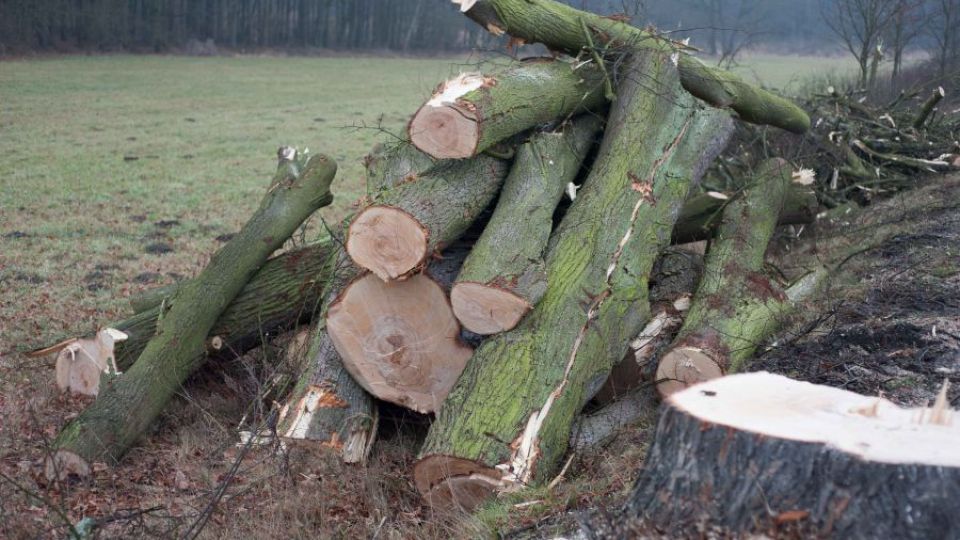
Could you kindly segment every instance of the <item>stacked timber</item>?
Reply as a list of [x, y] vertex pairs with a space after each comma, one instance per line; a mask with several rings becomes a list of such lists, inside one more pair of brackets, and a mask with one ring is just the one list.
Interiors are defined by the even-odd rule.
[[[557, 56], [517, 62], [483, 73], [462, 74], [443, 83], [412, 116], [404, 141], [376, 147], [366, 159], [367, 193], [356, 212], [318, 242], [268, 258], [309, 215], [332, 200], [329, 188], [337, 166], [329, 159], [282, 148], [277, 172], [256, 215], [196, 278], [134, 299], [135, 314], [84, 340], [69, 340], [37, 353], [60, 352], [57, 381], [63, 388], [97, 395], [97, 400], [58, 434], [46, 473], [52, 477], [89, 474], [92, 462], [116, 462], [146, 429], [189, 376], [209, 360], [237, 354], [300, 323], [311, 322], [302, 373], [278, 405], [273, 428], [279, 437], [330, 447], [347, 463], [363, 463], [376, 439], [379, 402], [390, 402], [434, 417], [411, 476], [428, 505], [468, 510], [499, 493], [517, 490], [549, 479], [571, 446], [581, 450], [602, 443], [619, 426], [616, 417], [654, 414], [657, 404], [652, 387], [676, 406], [686, 387], [744, 370], [753, 354], [829, 277], [829, 269], [819, 268], [791, 283], [766, 272], [766, 251], [778, 225], [812, 222], [818, 208], [810, 177], [782, 158], [750, 163], [735, 193], [700, 191], [699, 182], [727, 145], [737, 120], [804, 134], [811, 124], [807, 113], [789, 101], [694, 59], [688, 47], [626, 24], [546, 0], [458, 0], [463, 12], [492, 32], [549, 47]], [[928, 129], [937, 103], [927, 103], [910, 129]], [[595, 415], [580, 415], [588, 401], [605, 403], [626, 394]], [[702, 240], [710, 242], [698, 255], [670, 244]]]

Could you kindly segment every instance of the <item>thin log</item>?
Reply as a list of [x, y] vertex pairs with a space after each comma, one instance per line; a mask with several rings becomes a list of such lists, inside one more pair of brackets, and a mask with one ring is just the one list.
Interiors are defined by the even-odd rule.
[[[707, 522], [723, 531], [723, 536], [746, 537], [754, 533], [777, 537], [842, 538], [892, 538], [919, 539], [956, 537], [960, 531], [960, 453], [954, 451], [960, 444], [960, 425], [945, 398], [930, 408], [903, 409], [884, 399], [798, 381], [766, 372], [723, 377], [673, 395], [663, 407], [653, 443], [619, 524], [642, 519], [669, 537], [690, 537], [703, 535], [697, 524]], [[623, 538], [627, 533], [613, 533], [610, 537]]]
[[652, 386], [629, 391], [597, 411], [579, 416], [571, 433], [569, 446], [572, 451], [579, 453], [592, 452], [607, 444], [626, 428], [640, 424], [648, 425], [652, 427], [655, 423], [659, 402], [655, 391]]
[[602, 122], [596, 117], [584, 116], [556, 131], [538, 133], [517, 150], [514, 162], [489, 222], [467, 258], [451, 292], [453, 311], [465, 328], [482, 336], [510, 330], [541, 299], [547, 288], [546, 271], [543, 258], [553, 224], [553, 214], [568, 184], [574, 180]]
[[488, 339], [479, 348], [433, 423], [414, 470], [415, 484], [430, 505], [471, 507], [498, 491], [509, 490], [549, 477], [566, 449], [575, 417], [585, 402], [607, 378], [612, 364], [622, 358], [630, 341], [648, 320], [647, 279], [657, 253], [668, 244], [673, 222], [691, 186], [723, 147], [733, 127], [728, 114], [701, 109], [679, 86], [679, 77], [668, 55], [648, 54], [632, 56], [624, 61], [618, 91], [596, 163], [584, 186], [552, 237], [546, 260], [549, 286], [543, 299], [516, 328]]
[[[507, 34], [528, 43], [541, 43], [552, 49], [574, 56], [591, 47], [591, 41], [603, 51], [614, 55], [628, 48], [648, 50], [675, 54], [683, 87], [693, 95], [716, 107], [730, 107], [746, 122], [772, 125], [800, 135], [810, 129], [810, 119], [803, 110], [788, 100], [769, 92], [748, 84], [732, 73], [708, 66], [688, 54], [689, 49], [682, 44], [637, 28], [617, 20], [582, 11], [556, 1], [546, 0], [452, 0], [470, 18], [495, 35]], [[585, 25], [594, 36], [583, 33]]]
[[132, 368], [100, 392], [97, 401], [64, 427], [52, 443], [53, 454], [47, 465], [47, 475], [54, 478], [73, 473], [87, 475], [93, 462], [116, 462], [153, 422], [189, 375], [202, 365], [209, 332], [222, 312], [272, 253], [317, 209], [332, 202], [330, 186], [337, 169], [335, 162], [323, 155], [304, 157], [291, 148], [281, 148], [278, 170], [259, 208], [236, 236], [219, 250], [199, 276], [180, 289], [174, 298], [170, 309], [158, 324], [158, 331]]
[[851, 142], [852, 146], [856, 148], [872, 158], [890, 163], [902, 165], [914, 169], [931, 172], [945, 172], [959, 168], [952, 161], [952, 159], [925, 159], [874, 151], [860, 140], [855, 140]]
[[762, 272], [765, 253], [790, 187], [792, 169], [783, 159], [772, 159], [760, 165], [746, 188], [724, 208], [722, 225], [706, 256], [704, 274], [683, 325], [669, 352], [661, 359], [657, 371], [658, 389], [665, 397], [693, 383], [738, 371], [760, 343], [780, 326], [794, 304], [788, 296]]
[[435, 166], [414, 181], [400, 184], [393, 189], [383, 191], [351, 221], [347, 234], [346, 251], [358, 266], [368, 269], [385, 281], [403, 278], [420, 268], [431, 253], [438, 252], [464, 232], [498, 193], [506, 174], [506, 164], [501, 160], [486, 155], [462, 162], [448, 162]]
[[536, 59], [489, 74], [463, 74], [442, 84], [412, 118], [408, 127], [409, 138], [416, 147], [434, 157], [444, 159], [473, 157], [505, 139], [534, 127], [561, 121], [581, 112], [598, 110], [606, 106], [601, 73], [592, 66], [554, 60]]
[[945, 97], [945, 92], [942, 85], [934, 90], [929, 98], [924, 103], [913, 122], [913, 127], [918, 130], [922, 129], [940, 101]]
[[[713, 193], [700, 193], [691, 198], [685, 203], [673, 232], [673, 243], [680, 244], [709, 239], [713, 237], [720, 224], [723, 208], [730, 198]], [[789, 225], [812, 224], [815, 220], [819, 206], [815, 193], [810, 187], [794, 183], [788, 192], [777, 222], [778, 226]]]

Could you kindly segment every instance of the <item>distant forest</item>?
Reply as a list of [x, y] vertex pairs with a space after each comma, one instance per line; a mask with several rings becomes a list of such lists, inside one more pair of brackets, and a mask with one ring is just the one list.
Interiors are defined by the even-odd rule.
[[[155, 52], [176, 51], [204, 45], [235, 50], [282, 49], [385, 50], [420, 53], [457, 51], [496, 46], [487, 33], [461, 15], [449, 0], [0, 0], [0, 52], [51, 51], [112, 51]], [[795, 51], [838, 50], [840, 46], [823, 22], [820, 0], [570, 0], [566, 3], [603, 14], [628, 13], [639, 26], [650, 24], [681, 37], [693, 37], [693, 44], [715, 55], [729, 54], [746, 46]]]

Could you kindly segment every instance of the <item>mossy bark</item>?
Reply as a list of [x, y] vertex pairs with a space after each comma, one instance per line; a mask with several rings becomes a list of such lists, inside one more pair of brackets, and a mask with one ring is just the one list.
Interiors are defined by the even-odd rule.
[[[298, 323], [307, 323], [319, 309], [319, 297], [326, 281], [324, 270], [326, 258], [331, 250], [332, 241], [326, 240], [283, 254], [267, 261], [217, 319], [207, 338], [219, 337], [224, 341], [221, 349], [232, 355], [242, 353]], [[189, 281], [147, 291], [136, 304], [142, 309], [130, 318], [107, 325], [128, 334], [128, 339], [115, 345], [115, 355], [118, 368], [123, 371], [132, 366], [150, 340], [156, 335], [158, 323], [164, 314], [172, 307], [172, 299]]]
[[[454, 470], [482, 474], [490, 490], [507, 489], [548, 478], [565, 451], [574, 419], [586, 400], [602, 385], [615, 361], [619, 361], [648, 316], [648, 277], [657, 253], [669, 243], [671, 229], [690, 188], [723, 147], [733, 127], [726, 112], [702, 110], [679, 86], [679, 75], [667, 54], [649, 53], [629, 57], [624, 63], [618, 94], [596, 162], [581, 191], [551, 239], [546, 260], [549, 286], [543, 299], [517, 328], [484, 341], [451, 393], [430, 430], [414, 472], [418, 487], [431, 503], [444, 504], [431, 493], [450, 499], [450, 494], [436, 491], [445, 483], [463, 484]], [[474, 465], [443, 470], [451, 462]]]
[[[476, 156], [508, 138], [531, 128], [561, 122], [579, 113], [600, 110], [606, 105], [601, 72], [593, 66], [554, 60], [537, 59], [518, 64], [497, 72], [465, 78], [461, 77], [444, 83], [431, 98], [415, 114], [408, 127], [409, 139], [421, 150], [437, 158], [463, 158]], [[465, 94], [450, 90], [455, 87], [461, 87]]]
[[[472, 306], [483, 302], [478, 298], [471, 298], [468, 290], [462, 286], [467, 283], [517, 297], [526, 312], [540, 300], [547, 289], [547, 277], [543, 258], [553, 225], [553, 215], [568, 183], [573, 181], [602, 124], [601, 119], [591, 116], [583, 116], [555, 131], [538, 133], [517, 149], [513, 165], [499, 196], [496, 207], [482, 234], [474, 245], [457, 278], [452, 297], [455, 312], [468, 329], [481, 333], [492, 333], [473, 327], [461, 314]], [[474, 322], [485, 329], [492, 325], [498, 331], [511, 329], [519, 318], [505, 312], [501, 318], [485, 309], [497, 307], [485, 304], [476, 311], [485, 313], [483, 319]]]
[[[791, 186], [791, 167], [783, 159], [772, 159], [760, 165], [749, 183], [741, 193], [727, 204], [722, 213], [722, 222], [706, 256], [704, 273], [678, 336], [662, 359], [657, 374], [661, 393], [670, 394], [694, 382], [741, 369], [745, 360], [752, 356], [758, 345], [782, 324], [793, 303], [788, 295], [762, 272], [765, 253]], [[717, 366], [701, 365], [700, 355], [704, 355]]]
[[[237, 235], [215, 254], [200, 275], [179, 289], [171, 301], [171, 306], [158, 323], [157, 332], [133, 366], [104, 390], [93, 404], [63, 428], [52, 444], [53, 458], [50, 469], [55, 475], [72, 472], [90, 472], [85, 467], [95, 462], [116, 462], [153, 422], [189, 375], [203, 364], [209, 332], [221, 314], [273, 252], [317, 209], [332, 202], [330, 186], [336, 171], [336, 162], [324, 156], [298, 157], [293, 149], [281, 149], [280, 167], [261, 205]], [[72, 464], [75, 470], [64, 470], [60, 465]]]
[[[702, 192], [690, 198], [685, 204], [673, 232], [673, 243], [679, 244], [709, 239], [713, 237], [722, 220], [723, 210], [728, 201], [714, 197]], [[809, 224], [815, 221], [818, 208], [818, 203], [815, 192], [807, 186], [792, 184], [788, 191], [778, 218], [777, 225], [788, 225]]]
[[364, 159], [367, 195], [372, 198], [376, 197], [381, 191], [393, 188], [402, 183], [416, 181], [418, 177], [437, 164], [437, 160], [419, 150], [407, 140], [402, 140], [391, 143], [376, 145]]
[[810, 119], [804, 111], [788, 100], [769, 92], [748, 84], [732, 73], [708, 66], [686, 53], [682, 45], [616, 20], [585, 12], [553, 0], [478, 0], [465, 14], [494, 34], [505, 33], [529, 43], [541, 43], [550, 48], [576, 56], [586, 48], [591, 48], [591, 41], [605, 52], [618, 52], [627, 48], [639, 48], [670, 53], [676, 51], [681, 83], [688, 92], [714, 106], [732, 108], [743, 121], [759, 124], [768, 124], [796, 133], [804, 133], [810, 128]]

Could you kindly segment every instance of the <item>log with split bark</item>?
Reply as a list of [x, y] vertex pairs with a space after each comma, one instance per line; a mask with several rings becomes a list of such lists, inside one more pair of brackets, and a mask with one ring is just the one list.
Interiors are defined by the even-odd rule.
[[337, 168], [335, 162], [323, 155], [306, 156], [291, 148], [281, 148], [278, 170], [259, 208], [236, 236], [220, 249], [201, 273], [177, 291], [157, 327], [157, 332], [133, 366], [100, 392], [96, 401], [63, 428], [52, 443], [51, 456], [47, 459], [46, 472], [48, 477], [62, 477], [70, 474], [87, 475], [94, 462], [116, 462], [157, 417], [187, 377], [203, 364], [209, 332], [221, 314], [271, 254], [316, 210], [332, 201], [330, 186]]
[[655, 437], [620, 523], [641, 519], [672, 536], [700, 535], [696, 525], [705, 519], [737, 536], [755, 533], [845, 538], [952, 538], [960, 534], [960, 453], [960, 427], [946, 397], [946, 387], [931, 408], [903, 409], [882, 398], [863, 396], [844, 390], [810, 384], [767, 373], [733, 375], [703, 383], [672, 395], [663, 406]]
[[664, 397], [691, 384], [738, 371], [763, 340], [779, 328], [797, 304], [815, 292], [824, 279], [827, 270], [816, 270], [785, 291], [762, 272], [767, 248], [787, 196], [791, 189], [792, 169], [783, 159], [772, 159], [760, 165], [741, 193], [724, 207], [720, 226], [706, 256], [704, 273], [678, 336], [659, 362], [657, 370], [658, 389]]
[[580, 192], [553, 235], [546, 252], [547, 292], [534, 309], [512, 330], [487, 339], [477, 351], [432, 425], [414, 470], [415, 483], [430, 505], [471, 507], [498, 491], [513, 489], [548, 477], [565, 451], [574, 420], [581, 407], [604, 382], [613, 363], [623, 357], [628, 343], [648, 320], [647, 290], [648, 276], [657, 253], [668, 244], [673, 223], [691, 187], [724, 145], [732, 127], [727, 113], [702, 109], [680, 87], [678, 74], [667, 53], [633, 54], [626, 62], [599, 153]]

